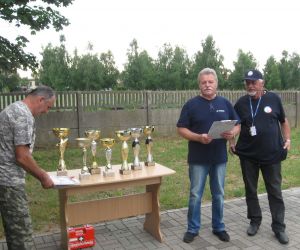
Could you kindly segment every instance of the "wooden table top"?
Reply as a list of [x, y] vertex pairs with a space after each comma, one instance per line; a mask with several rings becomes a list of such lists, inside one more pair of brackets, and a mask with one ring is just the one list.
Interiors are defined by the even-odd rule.
[[[113, 165], [112, 167], [116, 175], [112, 177], [103, 176], [104, 168], [105, 167], [101, 167], [101, 174], [97, 174], [91, 175], [88, 179], [80, 181], [80, 186], [86, 186], [103, 185], [113, 183], [128, 182], [138, 180], [148, 179], [152, 178], [165, 176], [175, 174], [175, 171], [162, 165], [158, 163], [155, 163], [155, 166], [145, 166], [143, 162], [141, 162], [143, 168], [140, 170], [132, 170], [130, 174], [126, 175], [119, 174], [119, 170], [121, 167], [121, 165]], [[68, 171], [68, 176], [73, 178], [79, 179], [80, 169], [73, 169]], [[56, 176], [58, 172], [54, 171], [49, 173], [47, 174]], [[127, 164], [130, 166], [132, 164]]]

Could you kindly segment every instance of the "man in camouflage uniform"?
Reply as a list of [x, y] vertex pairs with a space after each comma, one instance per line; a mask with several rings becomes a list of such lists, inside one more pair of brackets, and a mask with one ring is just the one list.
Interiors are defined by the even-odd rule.
[[28, 207], [28, 203], [25, 190], [25, 173], [28, 172], [40, 181], [43, 188], [49, 188], [53, 187], [53, 183], [46, 171], [40, 168], [31, 155], [33, 149], [35, 138], [35, 121], [34, 117], [47, 112], [53, 105], [55, 101], [54, 91], [50, 88], [46, 86], [39, 86], [28, 94], [24, 100], [15, 102], [5, 108], [0, 114], [0, 207], [0, 211], [5, 232], [8, 249], [17, 250], [26, 249], [34, 249], [31, 220]]

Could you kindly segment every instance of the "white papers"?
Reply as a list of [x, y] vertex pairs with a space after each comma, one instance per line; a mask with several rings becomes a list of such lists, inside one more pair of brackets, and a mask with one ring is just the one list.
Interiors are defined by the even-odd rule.
[[54, 187], [59, 188], [65, 186], [80, 185], [80, 181], [74, 177], [65, 176], [61, 176], [49, 175], [52, 180], [54, 183]]
[[222, 120], [220, 121], [214, 121], [210, 129], [209, 130], [208, 134], [211, 138], [215, 139], [219, 139], [222, 138], [221, 135], [224, 132], [232, 130], [235, 125], [237, 121], [238, 120]]

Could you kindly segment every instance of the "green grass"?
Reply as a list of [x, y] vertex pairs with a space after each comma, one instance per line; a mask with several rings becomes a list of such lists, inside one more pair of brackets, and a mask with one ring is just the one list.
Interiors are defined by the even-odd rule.
[[[187, 149], [187, 141], [179, 137], [165, 137], [159, 138], [158, 134], [153, 134], [154, 144], [153, 152], [154, 160], [159, 163], [175, 170], [176, 174], [164, 177], [160, 193], [160, 201], [162, 210], [187, 207], [189, 189], [188, 168], [186, 161]], [[29, 175], [27, 177], [27, 190], [31, 213], [35, 232], [45, 232], [50, 231], [59, 227], [59, 219], [58, 196], [57, 190], [44, 190], [36, 179]], [[292, 148], [287, 158], [282, 165], [283, 189], [300, 186], [300, 150], [300, 142], [296, 135], [299, 134], [299, 130], [292, 130]], [[228, 168], [227, 170], [225, 192], [226, 199], [244, 196], [244, 187], [239, 164], [238, 157], [229, 156]], [[47, 171], [55, 171], [58, 163], [58, 151], [53, 144], [53, 149], [43, 150], [44, 149], [35, 150], [34, 157], [39, 164]], [[67, 148], [65, 155], [65, 160], [69, 169], [80, 168], [82, 160], [80, 148]], [[111, 192], [103, 192], [90, 195], [89, 198], [94, 197], [107, 197], [143, 191], [143, 188], [131, 188], [124, 190], [118, 190]], [[113, 164], [118, 164], [121, 162], [120, 149], [120, 143], [117, 143], [113, 149]], [[100, 165], [104, 165], [105, 161], [103, 149], [98, 147], [98, 155], [97, 160]], [[208, 184], [203, 197], [204, 202], [209, 202], [211, 198]], [[142, 161], [146, 158], [146, 149], [141, 138], [142, 151], [140, 157]], [[258, 188], [260, 194], [266, 191], [261, 177]], [[2, 222], [0, 224], [0, 236], [3, 236]], [[128, 160], [132, 162], [132, 150]], [[74, 197], [73, 200], [78, 200], [82, 197]], [[90, 152], [88, 159], [91, 159]]]

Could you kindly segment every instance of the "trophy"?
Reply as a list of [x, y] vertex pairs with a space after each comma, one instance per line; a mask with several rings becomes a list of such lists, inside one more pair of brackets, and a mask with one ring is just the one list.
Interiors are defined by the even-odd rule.
[[67, 176], [67, 168], [64, 159], [64, 154], [67, 144], [68, 140], [67, 136], [69, 135], [69, 128], [53, 128], [52, 130], [55, 136], [59, 138], [60, 140], [60, 142], [55, 145], [58, 147], [59, 147], [60, 155], [59, 163], [57, 169], [57, 175], [60, 176]]
[[96, 161], [96, 150], [97, 144], [96, 140], [98, 140], [100, 136], [101, 131], [99, 130], [86, 130], [85, 133], [86, 137], [90, 139], [91, 141], [91, 150], [93, 159], [92, 164], [90, 168], [90, 173], [93, 174], [99, 174], [101, 173], [101, 169], [98, 165]]
[[147, 160], [145, 161], [145, 165], [148, 166], [154, 166], [155, 164], [154, 160], [153, 162], [153, 157], [151, 151], [152, 151], [153, 141], [151, 137], [151, 134], [154, 130], [154, 126], [144, 126], [143, 128], [143, 132], [147, 137], [145, 142], [147, 150]]
[[107, 164], [106, 162], [105, 171], [103, 173], [104, 176], [107, 177], [113, 177], [115, 174], [112, 168], [111, 162], [112, 154], [112, 149], [111, 149], [115, 143], [115, 139], [111, 138], [104, 138], [99, 140], [101, 141], [103, 147], [105, 147], [105, 153]]
[[141, 165], [139, 160], [140, 144], [138, 139], [140, 136], [142, 132], [142, 129], [140, 128], [131, 128], [130, 131], [131, 131], [131, 135], [134, 139], [132, 143], [132, 146], [134, 155], [134, 159], [133, 163], [131, 167], [134, 170], [140, 170], [142, 169], [142, 165]]
[[79, 175], [79, 179], [82, 180], [89, 179], [91, 174], [90, 174], [89, 170], [87, 166], [87, 147], [89, 147], [91, 143], [91, 140], [88, 138], [76, 138], [77, 144], [81, 149], [82, 147], [83, 154], [82, 152], [83, 165], [81, 169], [81, 171]]
[[131, 135], [131, 132], [127, 130], [120, 130], [115, 132], [117, 136], [122, 142], [121, 151], [122, 159], [122, 163], [120, 171], [121, 174], [126, 175], [131, 173], [131, 168], [130, 170], [127, 161], [129, 149], [128, 147], [127, 140], [130, 139]]

